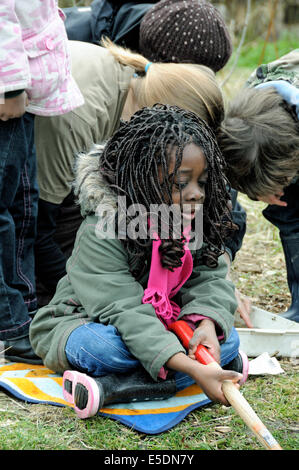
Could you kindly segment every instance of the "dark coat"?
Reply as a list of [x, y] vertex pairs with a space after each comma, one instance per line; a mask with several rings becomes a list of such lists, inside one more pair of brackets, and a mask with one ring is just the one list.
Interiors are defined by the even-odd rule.
[[103, 36], [110, 38], [115, 43], [132, 49], [138, 52], [139, 46], [139, 27], [142, 19], [145, 14], [153, 5], [156, 1], [144, 3], [140, 2], [131, 2], [125, 3], [118, 1], [98, 0], [94, 0], [90, 7], [74, 7], [63, 9], [67, 17], [65, 24], [69, 40], [78, 40], [98, 44]]

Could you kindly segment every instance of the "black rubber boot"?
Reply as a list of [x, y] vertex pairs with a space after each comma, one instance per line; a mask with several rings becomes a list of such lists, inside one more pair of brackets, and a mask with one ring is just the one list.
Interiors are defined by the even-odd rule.
[[289, 287], [291, 293], [292, 301], [290, 308], [284, 313], [279, 316], [292, 321], [299, 322], [299, 233], [289, 237], [281, 237], [281, 239], [285, 257], [287, 274], [287, 278]]
[[[163, 380], [159, 382], [155, 382], [144, 370], [139, 369], [132, 372], [121, 374], [111, 374], [98, 378], [94, 378], [95, 381], [100, 390], [100, 398], [99, 408], [112, 403], [124, 403], [136, 401], [147, 401], [164, 399], [174, 395], [176, 391], [175, 380]], [[84, 390], [84, 386], [79, 388], [78, 383], [75, 389], [75, 402], [77, 407], [83, 399], [83, 402], [87, 399], [86, 398]], [[80, 406], [85, 405], [82, 402]]]
[[242, 358], [240, 354], [238, 354], [231, 362], [223, 366], [223, 369], [226, 370], [232, 370], [242, 374], [243, 371], [243, 362]]
[[247, 355], [242, 351], [239, 350], [238, 355], [230, 362], [222, 367], [225, 370], [230, 370], [235, 371], [242, 374], [244, 376], [243, 377], [239, 382], [240, 385], [243, 385], [246, 381], [248, 377], [249, 367], [249, 363]]
[[63, 390], [66, 400], [74, 403], [77, 415], [81, 418], [87, 418], [93, 416], [102, 408], [106, 405], [114, 403], [123, 403], [143, 401], [162, 400], [173, 396], [176, 392], [176, 384], [174, 379], [163, 380], [155, 382], [145, 370], [140, 368], [136, 370], [122, 374], [110, 374], [106, 376], [95, 378], [86, 375], [75, 371], [65, 371], [63, 379]]
[[28, 335], [23, 335], [18, 337], [3, 341], [4, 353], [4, 357], [7, 361], [12, 362], [29, 363], [29, 364], [42, 365], [43, 364], [42, 359], [37, 356], [34, 352], [31, 345]]

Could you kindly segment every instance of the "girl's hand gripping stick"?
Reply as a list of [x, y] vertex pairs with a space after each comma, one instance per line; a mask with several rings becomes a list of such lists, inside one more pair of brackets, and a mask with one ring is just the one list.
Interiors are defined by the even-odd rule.
[[[223, 393], [227, 400], [246, 424], [256, 436], [260, 443], [268, 450], [283, 450], [277, 442], [259, 418], [246, 400], [241, 394], [233, 382], [229, 380], [224, 380], [222, 387]], [[168, 328], [178, 336], [186, 350], [188, 350], [190, 340], [193, 335], [193, 331], [186, 322], [180, 320], [171, 324]], [[221, 368], [210, 353], [201, 343], [197, 348], [195, 355], [198, 362], [205, 365], [209, 365], [214, 367]]]

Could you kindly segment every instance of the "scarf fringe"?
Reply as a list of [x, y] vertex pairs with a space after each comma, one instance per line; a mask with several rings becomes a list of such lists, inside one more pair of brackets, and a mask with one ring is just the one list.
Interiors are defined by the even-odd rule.
[[167, 294], [161, 291], [150, 288], [147, 288], [144, 292], [143, 303], [151, 303], [155, 309], [156, 314], [161, 321], [168, 323], [169, 319], [172, 322], [176, 320], [180, 312], [180, 307], [174, 302], [169, 300], [169, 298]]

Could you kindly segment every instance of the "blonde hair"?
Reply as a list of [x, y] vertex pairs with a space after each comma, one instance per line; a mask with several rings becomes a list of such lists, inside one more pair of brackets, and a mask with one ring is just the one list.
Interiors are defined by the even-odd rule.
[[135, 98], [140, 108], [152, 106], [157, 103], [175, 105], [179, 107], [193, 112], [208, 123], [207, 124], [215, 130], [218, 129], [223, 118], [224, 112], [223, 98], [219, 86], [216, 81], [214, 72], [207, 67], [201, 65], [185, 63], [152, 63], [145, 74], [145, 67], [149, 61], [140, 54], [116, 45], [106, 38], [103, 38], [101, 43], [114, 57], [120, 64], [132, 67], [138, 73], [143, 74], [132, 81], [132, 87]]

